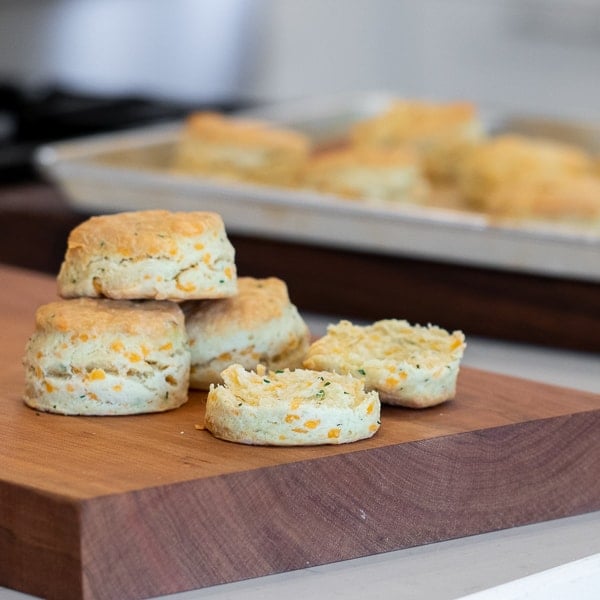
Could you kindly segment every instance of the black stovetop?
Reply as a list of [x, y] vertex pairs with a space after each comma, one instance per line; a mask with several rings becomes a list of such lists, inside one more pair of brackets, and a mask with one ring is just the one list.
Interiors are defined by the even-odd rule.
[[140, 97], [103, 97], [79, 93], [59, 87], [49, 87], [32, 91], [23, 89], [9, 83], [0, 83], [0, 182], [14, 182], [38, 179], [33, 162], [33, 155], [36, 148], [45, 143], [99, 133], [113, 131], [181, 118], [193, 110], [216, 110], [227, 112], [239, 107], [232, 104], [190, 105]]

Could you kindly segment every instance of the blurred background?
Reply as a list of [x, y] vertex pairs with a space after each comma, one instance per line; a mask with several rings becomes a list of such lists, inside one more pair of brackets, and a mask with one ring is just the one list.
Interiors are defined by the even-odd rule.
[[212, 106], [226, 110], [293, 98], [370, 90], [392, 90], [400, 95], [446, 99], [467, 98], [487, 107], [600, 120], [600, 84], [596, 76], [600, 62], [600, 3], [592, 0], [344, 0], [60, 0], [0, 0], [0, 168], [25, 159], [33, 143], [176, 116], [192, 108]]
[[473, 98], [480, 102], [555, 113], [599, 116], [599, 83], [595, 75], [600, 64], [600, 3], [592, 0], [317, 0], [65, 0], [1, 0], [0, 73], [2, 80], [33, 90], [49, 85], [83, 93], [107, 95], [138, 95], [189, 103], [275, 100], [310, 94], [370, 89], [392, 89], [411, 95]]
[[[600, 125], [600, 2], [594, 0], [129, 0], [0, 0], [0, 184], [0, 261], [54, 273], [62, 259], [68, 231], [88, 215], [34, 168], [34, 150], [50, 142], [177, 119], [196, 109], [236, 110], [282, 101], [376, 91], [417, 99], [473, 101], [481, 110], [565, 118]], [[287, 281], [294, 298], [302, 308], [326, 313], [336, 311], [373, 318], [400, 312], [412, 321], [432, 321], [486, 335], [597, 350], [600, 338], [597, 281], [531, 276], [498, 269], [478, 269], [445, 260], [426, 261], [412, 256], [385, 256], [347, 252], [285, 240], [237, 234], [235, 241], [241, 270], [259, 276], [258, 267]], [[325, 298], [314, 269], [317, 265], [327, 282], [336, 273], [335, 294]], [[389, 294], [374, 295], [362, 272], [375, 272]], [[590, 266], [598, 265], [597, 246], [581, 244], [577, 249], [587, 253]], [[557, 256], [544, 262], [563, 264], [562, 246]], [[494, 305], [494, 319], [490, 319], [489, 306]], [[515, 262], [525, 259], [515, 250]]]

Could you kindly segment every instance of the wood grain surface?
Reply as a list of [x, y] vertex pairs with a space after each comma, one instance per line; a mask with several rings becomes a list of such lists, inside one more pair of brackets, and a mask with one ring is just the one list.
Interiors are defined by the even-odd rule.
[[23, 377], [21, 358], [27, 337], [32, 332], [34, 309], [56, 295], [53, 278], [0, 266], [0, 357], [4, 369], [0, 375], [0, 584], [47, 598], [143, 598], [248, 578], [586, 512], [600, 508], [600, 446], [596, 441], [600, 420], [600, 396], [462, 368], [455, 400], [423, 411], [385, 407], [381, 429], [372, 439], [346, 445], [299, 448], [248, 447], [221, 441], [194, 426], [203, 420], [204, 394], [194, 392], [184, 407], [164, 414], [129, 417], [68, 417], [39, 413], [22, 404]]

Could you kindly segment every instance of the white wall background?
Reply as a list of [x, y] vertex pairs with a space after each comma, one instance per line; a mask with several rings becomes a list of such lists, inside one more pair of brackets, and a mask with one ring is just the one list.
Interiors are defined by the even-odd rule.
[[273, 100], [360, 90], [390, 90], [410, 96], [469, 99], [488, 106], [600, 119], [600, 0], [1, 0], [0, 5], [0, 77], [8, 76], [36, 84], [48, 79], [95, 92], [108, 93], [138, 92], [190, 101], [243, 98]]
[[286, 98], [309, 94], [366, 89], [389, 89], [410, 95], [450, 98], [468, 98], [486, 105], [600, 119], [600, 2], [590, 0], [283, 0], [262, 2], [264, 30], [254, 72], [246, 84], [250, 93], [263, 98]]

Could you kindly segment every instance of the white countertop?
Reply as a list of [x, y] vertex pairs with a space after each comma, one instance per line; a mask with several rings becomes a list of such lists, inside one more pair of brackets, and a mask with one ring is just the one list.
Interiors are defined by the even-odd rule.
[[[162, 600], [267, 600], [284, 598], [319, 598], [353, 600], [453, 600], [458, 599], [485, 600], [597, 600], [600, 596], [600, 511], [583, 515], [433, 544], [271, 576], [166, 596]], [[600, 394], [600, 354], [589, 354], [501, 342], [467, 336], [468, 345], [463, 364], [479, 368], [592, 392]], [[313, 334], [320, 335], [334, 318], [304, 314]], [[30, 596], [0, 587], [0, 600], [25, 600]]]

